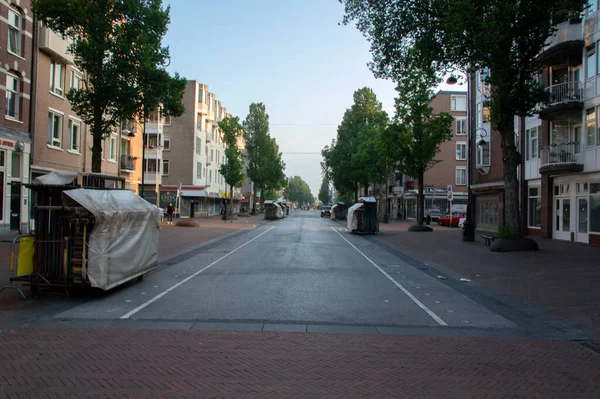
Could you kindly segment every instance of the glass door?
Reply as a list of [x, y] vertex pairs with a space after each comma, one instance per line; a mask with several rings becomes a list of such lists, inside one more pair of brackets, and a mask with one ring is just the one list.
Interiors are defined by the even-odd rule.
[[588, 198], [578, 198], [577, 219], [576, 241], [581, 242], [588, 243]]
[[554, 201], [554, 227], [553, 238], [563, 240], [571, 240], [571, 200], [568, 198], [556, 198]]

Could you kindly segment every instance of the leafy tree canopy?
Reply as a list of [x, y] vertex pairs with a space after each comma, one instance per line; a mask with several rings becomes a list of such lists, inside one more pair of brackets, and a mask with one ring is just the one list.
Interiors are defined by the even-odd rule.
[[325, 178], [323, 178], [318, 195], [318, 198], [320, 202], [324, 204], [328, 204], [330, 201], [330, 188], [329, 181]]

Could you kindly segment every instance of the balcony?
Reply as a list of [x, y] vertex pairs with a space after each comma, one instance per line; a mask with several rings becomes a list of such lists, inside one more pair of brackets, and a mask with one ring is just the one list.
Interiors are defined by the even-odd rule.
[[540, 148], [540, 174], [552, 174], [575, 173], [582, 172], [584, 167], [583, 164], [583, 158], [581, 150], [581, 144], [577, 141], [568, 143], [545, 146]]
[[163, 127], [164, 125], [162, 120], [158, 120], [158, 121], [154, 120], [150, 120], [146, 122], [145, 126], [145, 130], [146, 134], [163, 134]]
[[120, 167], [122, 172], [131, 173], [135, 171], [134, 161], [133, 157], [132, 157], [128, 155], [121, 155], [120, 162]]
[[584, 47], [583, 30], [581, 20], [577, 21], [566, 21], [558, 24], [556, 32], [548, 40], [543, 52], [540, 56], [540, 61], [549, 66], [564, 63], [566, 59], [570, 58], [581, 59], [582, 51]]
[[572, 81], [570, 82], [563, 82], [546, 88], [550, 95], [550, 102], [540, 111], [539, 115], [541, 119], [552, 120], [567, 118], [571, 114], [576, 114], [580, 115], [583, 108], [584, 93], [582, 83], [578, 81]]
[[48, 27], [42, 26], [40, 30], [39, 43], [40, 50], [44, 51], [52, 56], [59, 58], [62, 62], [73, 65], [74, 61], [73, 55], [68, 51], [69, 43], [59, 35]]

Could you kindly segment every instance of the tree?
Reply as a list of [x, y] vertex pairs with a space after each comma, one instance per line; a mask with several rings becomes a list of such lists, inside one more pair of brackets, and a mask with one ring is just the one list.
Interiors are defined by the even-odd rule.
[[342, 121], [337, 130], [337, 136], [330, 146], [326, 146], [322, 151], [323, 160], [322, 166], [325, 177], [332, 182], [335, 187], [343, 193], [354, 192], [356, 201], [358, 187], [363, 186], [365, 193], [375, 174], [381, 161], [373, 156], [371, 143], [374, 135], [377, 130], [386, 126], [388, 122], [387, 114], [382, 110], [382, 106], [372, 89], [365, 87], [353, 92], [354, 103], [351, 108], [346, 110]]
[[185, 80], [176, 75], [173, 79], [164, 68], [169, 58], [168, 48], [161, 45], [162, 39], [166, 32], [169, 21], [169, 7], [163, 8], [162, 0], [99, 0], [95, 1], [81, 0], [32, 0], [32, 7], [39, 20], [58, 33], [72, 40], [67, 50], [73, 54], [76, 66], [87, 74], [82, 88], [71, 88], [67, 96], [74, 110], [90, 128], [92, 136], [92, 172], [101, 172], [102, 142], [118, 125], [121, 120], [141, 115], [145, 117], [160, 105], [164, 104], [163, 115], [179, 116], [183, 111], [182, 99]]
[[451, 126], [454, 119], [449, 113], [442, 113], [433, 115], [430, 103], [434, 96], [432, 88], [437, 82], [434, 71], [430, 68], [424, 70], [414, 66], [406, 71], [397, 88], [399, 95], [396, 101], [396, 114], [394, 123], [389, 126], [384, 134], [385, 140], [381, 141], [387, 143], [389, 155], [400, 161], [400, 169], [406, 174], [418, 178], [418, 204], [417, 221], [418, 225], [423, 225], [424, 207], [424, 173], [432, 166], [438, 162], [435, 157], [439, 151], [441, 143], [452, 138]]
[[297, 203], [301, 206], [305, 204], [310, 204], [314, 202], [314, 198], [310, 190], [309, 186], [301, 177], [297, 176], [292, 176], [288, 181], [286, 188], [286, 195], [287, 199], [293, 203]]
[[[230, 204], [229, 215], [232, 215], [233, 203], [233, 191], [234, 187], [239, 186], [243, 183], [244, 177], [241, 151], [237, 144], [239, 138], [243, 133], [243, 129], [239, 122], [239, 118], [229, 116], [218, 122], [219, 127], [223, 133], [223, 141], [225, 145], [225, 163], [221, 164], [219, 171], [225, 180], [230, 186]], [[227, 214], [225, 211], [223, 218], [227, 221]]]
[[403, 76], [415, 59], [424, 67], [434, 66], [438, 72], [447, 72], [457, 67], [470, 72], [486, 69], [491, 72], [486, 79], [491, 88], [491, 125], [500, 132], [502, 149], [505, 198], [505, 225], [515, 236], [522, 233], [519, 205], [519, 184], [516, 172], [520, 157], [517, 152], [514, 140], [514, 116], [530, 116], [536, 112], [537, 105], [548, 100], [548, 95], [535, 78], [542, 68], [539, 57], [548, 39], [556, 31], [556, 24], [570, 15], [576, 17], [581, 13], [587, 2], [583, 0], [498, 0], [483, 2], [475, 0], [432, 1], [428, 0], [340, 0], [345, 6], [344, 24], [356, 20], [358, 29], [370, 40], [373, 62], [369, 65], [377, 77], [388, 78], [398, 81]]
[[261, 199], [262, 197], [263, 189], [267, 190], [271, 189], [277, 191], [286, 186], [287, 180], [284, 172], [285, 170], [285, 164], [282, 158], [282, 154], [279, 150], [279, 147], [275, 139], [268, 136], [269, 140], [267, 142], [266, 150], [263, 158], [261, 167], [263, 171], [262, 175], [263, 179], [261, 187]]
[[264, 183], [264, 169], [262, 166], [262, 161], [268, 149], [269, 144], [269, 119], [264, 104], [260, 103], [252, 103], [249, 107], [249, 112], [243, 124], [248, 164], [247, 169], [248, 176], [253, 182], [253, 195], [252, 214], [256, 214], [256, 201], [257, 191], [260, 186], [261, 190]]
[[329, 181], [325, 178], [323, 178], [321, 186], [318, 194], [318, 198], [321, 203], [327, 204], [331, 201], [330, 194], [330, 190]]

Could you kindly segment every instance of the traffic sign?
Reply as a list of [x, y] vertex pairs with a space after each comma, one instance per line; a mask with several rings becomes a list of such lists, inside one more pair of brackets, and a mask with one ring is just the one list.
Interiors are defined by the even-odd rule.
[[453, 194], [452, 185], [448, 185], [447, 188], [447, 197], [449, 201], [452, 201], [453, 199]]

